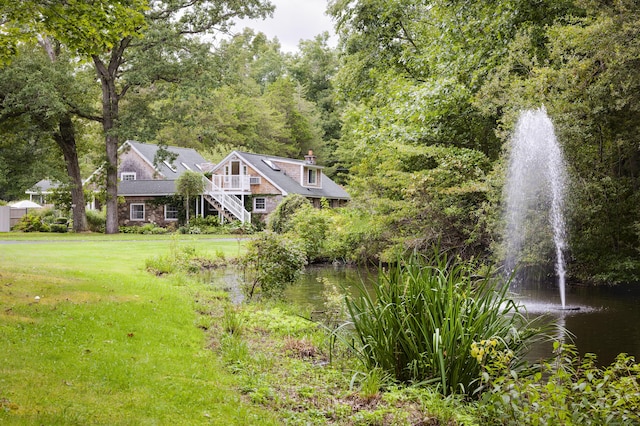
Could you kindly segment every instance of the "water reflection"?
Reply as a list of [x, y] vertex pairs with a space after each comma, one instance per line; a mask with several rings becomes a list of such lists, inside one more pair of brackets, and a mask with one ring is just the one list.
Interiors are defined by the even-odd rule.
[[570, 332], [574, 335], [573, 340], [580, 353], [596, 353], [600, 364], [610, 364], [620, 352], [627, 353], [639, 359], [640, 355], [640, 308], [640, 286], [594, 287], [570, 287], [567, 291], [567, 306], [579, 308], [579, 310], [560, 310], [557, 289], [552, 286], [542, 284], [534, 286], [517, 288], [515, 292], [531, 314], [546, 314], [551, 315]]

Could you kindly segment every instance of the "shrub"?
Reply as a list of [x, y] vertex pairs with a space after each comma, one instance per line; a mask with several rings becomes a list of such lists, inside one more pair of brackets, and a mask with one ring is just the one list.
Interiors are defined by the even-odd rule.
[[475, 275], [479, 265], [449, 258], [436, 250], [430, 259], [414, 255], [401, 260], [387, 271], [380, 270], [374, 296], [362, 286], [358, 297], [347, 297], [346, 301], [357, 339], [352, 345], [358, 357], [369, 370], [379, 367], [401, 382], [421, 382], [437, 384], [442, 394], [461, 393], [471, 395], [483, 385], [479, 381], [481, 367], [471, 354], [472, 343], [493, 338], [514, 353], [508, 364], [514, 370], [522, 366], [522, 358], [531, 342], [543, 337], [544, 328], [537, 328], [537, 320], [531, 321], [522, 314], [522, 307], [509, 298], [506, 285], [500, 280], [488, 274], [483, 278]]
[[49, 232], [49, 225], [43, 222], [41, 216], [33, 213], [27, 213], [21, 217], [19, 221], [14, 225], [13, 229], [18, 231], [27, 232]]
[[324, 245], [327, 255], [331, 260], [336, 260], [348, 263], [366, 263], [378, 261], [378, 253], [382, 251], [381, 227], [379, 223], [373, 221], [371, 216], [361, 211], [353, 209], [339, 209], [333, 217], [331, 230], [328, 234]]
[[270, 214], [268, 224], [268, 229], [276, 233], [285, 233], [291, 229], [290, 219], [298, 209], [305, 205], [309, 205], [310, 203], [308, 199], [299, 194], [292, 194], [287, 196], [284, 200], [280, 202], [274, 211]]
[[91, 210], [86, 210], [87, 223], [89, 231], [94, 232], [104, 232], [106, 224], [106, 215], [105, 211]]
[[65, 224], [57, 224], [55, 223], [50, 225], [50, 232], [61, 233], [66, 233], [68, 230], [68, 226]]
[[306, 263], [306, 257], [299, 241], [270, 232], [264, 232], [247, 243], [247, 253], [241, 257], [240, 261], [243, 271], [244, 290], [249, 300], [258, 292], [263, 296], [268, 298], [280, 296], [286, 286], [296, 282]]
[[216, 227], [220, 226], [219, 218], [215, 215], [210, 215], [205, 217], [195, 217], [191, 219], [189, 224], [193, 226], [202, 227], [200, 228]]
[[330, 257], [325, 248], [327, 234], [332, 225], [333, 220], [331, 211], [327, 209], [316, 209], [309, 204], [305, 204], [300, 207], [292, 216], [290, 220], [291, 233], [301, 240], [308, 260], [310, 262], [325, 260], [329, 259]]
[[483, 380], [490, 391], [484, 393], [480, 412], [491, 424], [510, 424], [619, 425], [640, 425], [640, 365], [631, 357], [621, 353], [610, 366], [603, 368], [597, 367], [595, 354], [587, 354], [583, 359], [579, 359], [573, 346], [556, 343], [554, 345], [555, 359], [542, 365], [542, 370], [533, 375], [522, 377], [512, 371], [499, 359], [491, 359], [483, 364]]
[[54, 219], [54, 223], [57, 224], [63, 225], [67, 225], [69, 221], [68, 220], [66, 217], [57, 217]]

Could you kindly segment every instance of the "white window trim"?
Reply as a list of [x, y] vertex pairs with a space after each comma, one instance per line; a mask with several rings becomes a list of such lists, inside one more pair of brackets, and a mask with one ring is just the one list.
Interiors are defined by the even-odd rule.
[[[254, 198], [253, 199], [253, 211], [256, 212], [262, 212], [266, 211], [266, 197], [256, 197]], [[257, 208], [257, 200], [263, 200], [264, 204], [264, 208], [261, 209]]]
[[[320, 168], [303, 166], [301, 169], [301, 185], [304, 187], [318, 188], [322, 188], [322, 174]], [[312, 170], [315, 171], [315, 183], [309, 183], [309, 175]]]
[[250, 176], [250, 185], [260, 185], [261, 183], [261, 176]]
[[[144, 221], [146, 216], [146, 211], [145, 204], [143, 203], [131, 203], [130, 206], [130, 220], [133, 221]], [[142, 206], [142, 218], [134, 218], [134, 206]]]
[[[135, 172], [121, 172], [120, 179], [121, 181], [130, 180], [136, 180], [137, 178], [137, 173]], [[125, 179], [125, 176], [133, 177], [133, 179]]]
[[167, 215], [168, 207], [174, 207], [177, 216], [179, 213], [178, 207], [176, 206], [165, 204], [164, 207], [164, 219], [167, 221], [177, 221], [178, 219], [178, 217], [174, 218], [168, 218]]
[[[307, 183], [311, 186], [317, 186], [318, 184], [318, 176], [317, 169], [309, 168], [307, 170]], [[312, 183], [311, 178], [312, 174], [314, 179]]]

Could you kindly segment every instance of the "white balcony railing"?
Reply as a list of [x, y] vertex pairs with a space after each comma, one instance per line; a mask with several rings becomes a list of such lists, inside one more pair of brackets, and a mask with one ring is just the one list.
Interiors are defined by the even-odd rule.
[[216, 188], [225, 192], [250, 192], [250, 181], [251, 177], [246, 175], [212, 175], [212, 182]]

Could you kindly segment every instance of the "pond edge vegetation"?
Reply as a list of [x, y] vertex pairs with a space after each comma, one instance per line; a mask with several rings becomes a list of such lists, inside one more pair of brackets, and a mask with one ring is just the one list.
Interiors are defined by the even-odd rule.
[[[636, 424], [640, 419], [640, 369], [633, 358], [622, 353], [610, 367], [599, 367], [592, 353], [580, 358], [573, 345], [556, 343], [553, 357], [533, 365], [524, 361], [524, 356], [534, 342], [550, 338], [557, 326], [546, 318], [528, 319], [523, 307], [511, 298], [503, 277], [477, 261], [468, 261], [435, 248], [430, 256], [410, 254], [379, 268], [374, 294], [362, 289], [357, 297], [336, 298], [335, 286], [325, 284], [328, 310], [348, 312], [347, 318], [336, 321], [336, 315], [310, 321], [311, 314], [277, 301], [285, 287], [292, 284], [306, 263], [299, 244], [291, 244], [286, 235], [262, 233], [247, 244], [247, 251], [237, 262], [244, 277], [251, 276], [251, 285], [245, 285], [246, 302], [236, 305], [227, 300], [221, 320], [223, 331], [212, 339], [229, 369], [250, 383], [260, 382], [260, 387], [250, 386], [245, 391], [252, 401], [276, 410], [291, 424], [476, 424], [604, 424]], [[292, 398], [289, 390], [309, 381], [308, 374], [322, 378], [313, 390], [300, 391]], [[286, 249], [295, 260], [284, 266], [274, 252], [286, 257]], [[174, 257], [184, 264], [184, 256], [198, 256], [188, 250]]]

